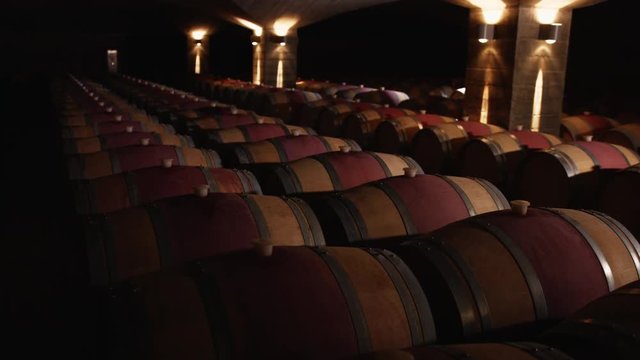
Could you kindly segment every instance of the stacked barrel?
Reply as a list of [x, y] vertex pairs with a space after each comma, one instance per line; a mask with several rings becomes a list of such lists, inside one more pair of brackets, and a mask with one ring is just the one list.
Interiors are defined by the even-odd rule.
[[[68, 139], [69, 175], [75, 185], [77, 210], [83, 216], [92, 283], [104, 297], [104, 350], [107, 358], [348, 358], [364, 355], [374, 358], [568, 358], [590, 353], [626, 355], [637, 353], [637, 342], [593, 341], [601, 331], [585, 320], [592, 316], [607, 325], [607, 336], [615, 337], [620, 327], [628, 334], [640, 335], [638, 317], [610, 316], [611, 303], [637, 307], [636, 284], [640, 277], [640, 246], [633, 233], [633, 220], [592, 210], [576, 210], [555, 204], [538, 205], [534, 196], [516, 192], [525, 179], [552, 177], [559, 184], [576, 176], [583, 172], [599, 172], [598, 186], [633, 190], [637, 165], [625, 171], [613, 171], [638, 162], [633, 150], [594, 141], [565, 144], [556, 136], [523, 130], [505, 131], [497, 126], [393, 107], [406, 98], [386, 89], [311, 81], [298, 84], [299, 90], [276, 89], [230, 80], [207, 81], [199, 89], [214, 101], [144, 80], [121, 75], [108, 82], [126, 101], [95, 82], [73, 78], [63, 81], [64, 95], [58, 97], [60, 119], [69, 127], [91, 127], [94, 139], [78, 146], [79, 139]], [[581, 158], [568, 161], [580, 151], [597, 158], [596, 170]], [[606, 200], [593, 194], [588, 198], [604, 207]], [[293, 119], [302, 113], [317, 116], [312, 120]], [[114, 126], [127, 120], [125, 128]]]

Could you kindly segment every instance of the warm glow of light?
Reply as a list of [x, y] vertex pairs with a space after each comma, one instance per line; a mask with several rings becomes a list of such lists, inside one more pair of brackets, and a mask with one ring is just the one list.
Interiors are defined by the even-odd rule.
[[539, 131], [540, 127], [541, 116], [542, 108], [543, 84], [543, 73], [541, 68], [538, 73], [535, 85], [533, 104], [532, 116], [531, 123], [531, 131]]
[[576, 1], [574, 0], [540, 0], [540, 2], [536, 4], [536, 15], [539, 23], [544, 24], [549, 24], [554, 22], [557, 16], [558, 10]]
[[480, 122], [484, 124], [488, 124], [489, 102], [489, 86], [485, 84], [483, 91], [481, 108], [480, 117]]
[[544, 24], [550, 24], [554, 22], [556, 18], [559, 9], [555, 8], [538, 8], [540, 7], [536, 8], [536, 15], [539, 23]]
[[282, 17], [274, 22], [273, 25], [273, 31], [275, 35], [280, 36], [286, 36], [291, 28], [298, 22], [298, 19], [293, 17]]
[[254, 35], [258, 36], [262, 36], [263, 32], [263, 28], [260, 26], [250, 21], [240, 18], [235, 18], [236, 20], [240, 25], [245, 27], [254, 31]]
[[287, 44], [284, 42], [280, 42], [279, 46], [280, 44], [280, 46], [284, 46]]
[[556, 42], [556, 40], [550, 39], [544, 41], [547, 42], [545, 43], [552, 45], [550, 44], [555, 44]]
[[201, 60], [199, 51], [196, 55], [195, 60], [195, 71], [194, 69], [195, 74], [200, 74], [201, 70]]
[[192, 30], [190, 34], [192, 39], [197, 41], [201, 41], [207, 34], [208, 30], [204, 29], [194, 29], [196, 30]]
[[483, 43], [483, 44], [488, 42], [488, 39], [484, 38], [480, 38], [477, 40], [481, 43]]
[[466, 87], [462, 87], [455, 90], [457, 91], [464, 95], [466, 92]]
[[506, 6], [504, 2], [500, 0], [469, 0], [470, 3], [482, 9], [483, 14], [486, 24], [495, 24], [499, 22], [502, 16], [505, 6]]
[[259, 59], [257, 59], [256, 64], [256, 68], [254, 80], [254, 84], [259, 85], [261, 84], [261, 60]]
[[283, 80], [284, 76], [283, 71], [283, 61], [281, 60], [278, 61], [277, 74], [276, 83], [276, 87], [281, 88], [283, 87]]
[[256, 41], [252, 41], [252, 45], [255, 46], [259, 45], [258, 44], [258, 42]]

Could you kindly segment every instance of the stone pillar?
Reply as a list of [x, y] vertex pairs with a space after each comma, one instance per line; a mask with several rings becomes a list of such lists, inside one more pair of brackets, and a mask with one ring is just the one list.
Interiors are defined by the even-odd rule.
[[466, 79], [465, 110], [471, 120], [481, 120], [510, 129], [522, 124], [525, 129], [534, 127], [543, 132], [558, 134], [563, 101], [565, 79], [572, 11], [568, 9], [560, 9], [554, 22], [562, 24], [557, 41], [552, 45], [539, 38], [540, 23], [537, 18], [535, 6], [512, 5], [505, 8], [501, 20], [495, 26], [493, 39], [484, 44], [478, 42], [478, 26], [484, 22], [482, 10], [477, 8], [470, 10], [470, 30], [468, 59]]
[[290, 30], [290, 34], [283, 38], [270, 34], [263, 35], [257, 45], [254, 46], [253, 53], [253, 82], [268, 85], [286, 87], [294, 87], [297, 75], [297, 45], [298, 39], [295, 30]]

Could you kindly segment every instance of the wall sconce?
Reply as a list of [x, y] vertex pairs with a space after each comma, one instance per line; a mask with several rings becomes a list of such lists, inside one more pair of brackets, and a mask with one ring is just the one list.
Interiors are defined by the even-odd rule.
[[251, 43], [253, 46], [257, 46], [260, 43], [261, 37], [256, 35], [252, 35], [251, 38]]
[[195, 43], [197, 47], [201, 47], [202, 45], [202, 40], [195, 40]]
[[480, 24], [478, 28], [478, 41], [483, 44], [489, 42], [487, 41], [492, 40], [494, 39], [494, 35], [495, 25], [493, 24]]
[[275, 36], [271, 36], [270, 40], [275, 43], [279, 43], [281, 47], [286, 45], [286, 37], [284, 36], [277, 36], [273, 35]]
[[558, 23], [554, 23], [550, 24], [541, 24], [539, 28], [539, 40], [545, 40], [546, 43], [550, 44], [554, 44], [557, 40], [559, 36], [559, 31], [562, 24]]

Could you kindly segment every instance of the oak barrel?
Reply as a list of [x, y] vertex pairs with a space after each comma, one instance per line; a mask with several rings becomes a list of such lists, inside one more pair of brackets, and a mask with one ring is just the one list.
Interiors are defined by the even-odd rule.
[[514, 196], [529, 201], [535, 206], [582, 207], [594, 208], [596, 204], [597, 193], [602, 182], [608, 175], [605, 170], [625, 169], [640, 162], [640, 155], [626, 148], [616, 145], [593, 141], [591, 142], [577, 142], [570, 144], [562, 144], [543, 151], [530, 153], [522, 163], [516, 175], [514, 183]]
[[411, 240], [395, 250], [412, 269], [420, 281], [432, 307], [439, 338], [448, 341], [458, 341], [465, 338], [531, 337], [546, 322], [567, 317], [591, 301], [638, 279], [640, 275], [640, 244], [620, 223], [602, 213], [567, 209], [529, 208], [524, 216], [511, 211], [501, 211], [483, 214], [451, 224], [420, 239]]
[[326, 198], [313, 201], [311, 205], [317, 215], [329, 244], [336, 245], [357, 245], [361, 242], [404, 237], [409, 235], [425, 234], [459, 220], [482, 213], [510, 208], [509, 203], [498, 189], [486, 181], [478, 179], [430, 175], [418, 175], [414, 177], [402, 176], [394, 177], [372, 182]]
[[93, 284], [104, 284], [114, 282], [182, 263], [195, 259], [253, 247], [253, 242], [261, 239], [270, 241], [276, 245], [298, 246], [324, 245], [324, 238], [316, 217], [306, 203], [300, 199], [258, 195], [222, 193], [211, 193], [205, 198], [193, 195], [165, 199], [143, 206], [130, 208], [106, 214], [91, 217], [87, 222], [87, 246]]

